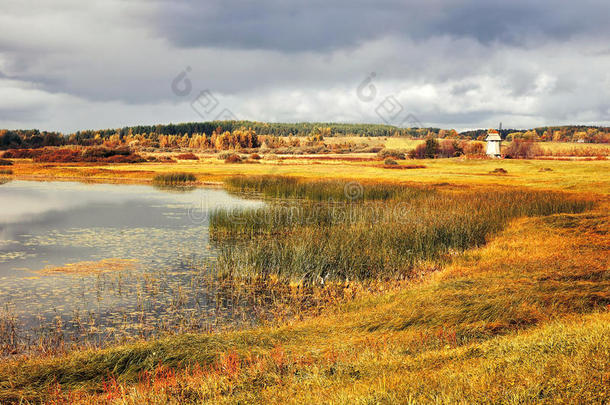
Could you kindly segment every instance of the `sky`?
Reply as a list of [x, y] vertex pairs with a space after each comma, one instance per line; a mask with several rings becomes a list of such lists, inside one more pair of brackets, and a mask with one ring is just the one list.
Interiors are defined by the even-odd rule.
[[610, 125], [610, 1], [506, 0], [325, 0], [292, 1], [284, 0], [237, 1], [233, 0], [108, 0], [96, 2], [77, 0], [0, 0], [0, 128], [32, 128], [70, 132], [78, 130], [223, 119], [287, 122], [308, 121], [386, 123], [392, 125], [464, 129], [497, 127], [501, 121], [506, 129], [566, 124]]

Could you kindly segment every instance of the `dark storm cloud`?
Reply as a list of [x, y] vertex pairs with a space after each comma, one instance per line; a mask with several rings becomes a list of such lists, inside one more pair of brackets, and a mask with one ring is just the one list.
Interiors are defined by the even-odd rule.
[[415, 1], [372, 1], [342, 0], [330, 2], [317, 0], [301, 1], [267, 0], [259, 1], [180, 0], [162, 2], [155, 19], [161, 33], [181, 47], [224, 47], [246, 49], [264, 49], [288, 52], [299, 51], [323, 51], [356, 46], [366, 41], [387, 36], [395, 36], [417, 40], [444, 35], [473, 38], [482, 43], [496, 42], [527, 45], [529, 41], [564, 40], [576, 35], [608, 33], [610, 29], [607, 20], [610, 9], [607, 1], [508, 0], [474, 0], [452, 1], [419, 0]]

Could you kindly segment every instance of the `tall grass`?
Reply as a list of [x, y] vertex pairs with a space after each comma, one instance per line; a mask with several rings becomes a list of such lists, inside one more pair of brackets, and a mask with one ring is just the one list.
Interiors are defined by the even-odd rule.
[[[582, 212], [593, 204], [589, 201], [559, 193], [518, 190], [503, 190], [480, 192], [427, 192], [402, 186], [376, 184], [373, 192], [367, 194], [368, 186], [364, 186], [362, 196], [389, 196], [383, 202], [375, 201], [352, 203], [311, 204], [307, 203], [290, 206], [275, 204], [256, 210], [236, 211], [218, 210], [211, 215], [211, 233], [214, 238], [246, 237], [242, 243], [225, 245], [222, 249], [218, 264], [222, 272], [240, 275], [273, 275], [295, 279], [309, 283], [322, 283], [327, 280], [404, 278], [412, 275], [413, 269], [424, 262], [437, 260], [459, 251], [483, 244], [489, 236], [503, 229], [510, 220], [518, 217]], [[239, 184], [248, 184], [267, 195], [279, 196], [287, 194], [319, 200], [336, 197], [346, 184], [339, 181], [306, 183], [301, 180], [277, 177], [269, 179], [239, 180]], [[295, 185], [294, 192], [290, 192], [289, 184]]]
[[153, 179], [153, 184], [161, 186], [169, 186], [182, 185], [186, 183], [191, 183], [196, 181], [196, 177], [193, 173], [177, 172], [172, 173], [158, 174]]
[[242, 192], [258, 192], [267, 197], [274, 198], [308, 199], [314, 201], [347, 201], [351, 202], [360, 201], [386, 200], [399, 198], [407, 199], [422, 195], [434, 193], [432, 187], [418, 186], [407, 187], [397, 184], [362, 183], [356, 182], [348, 182], [340, 180], [308, 180], [296, 177], [278, 176], [234, 176], [227, 179], [225, 183], [230, 190]]

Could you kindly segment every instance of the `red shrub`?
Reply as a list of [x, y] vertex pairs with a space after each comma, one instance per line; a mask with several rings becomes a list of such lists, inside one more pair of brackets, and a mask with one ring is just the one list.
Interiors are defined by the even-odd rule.
[[241, 163], [242, 161], [241, 157], [240, 156], [236, 154], [232, 154], [226, 158], [224, 162], [227, 163]]
[[108, 163], [138, 163], [146, 161], [140, 156], [136, 154], [131, 154], [129, 155], [117, 155], [111, 156], [105, 159], [104, 161]]
[[199, 160], [199, 159], [195, 154], [191, 153], [184, 153], [182, 154], [178, 154], [176, 157], [177, 159], [182, 160]]
[[45, 148], [40, 155], [34, 157], [33, 160], [36, 162], [77, 162], [82, 160], [80, 150], [74, 149], [49, 149]]
[[509, 144], [507, 148], [503, 151], [506, 158], [524, 158], [529, 159], [541, 155], [542, 153], [541, 149], [538, 144], [532, 141], [528, 141], [519, 139], [515, 139]]
[[3, 158], [22, 159], [31, 159], [38, 156], [42, 153], [42, 149], [11, 149], [4, 152], [2, 156]]

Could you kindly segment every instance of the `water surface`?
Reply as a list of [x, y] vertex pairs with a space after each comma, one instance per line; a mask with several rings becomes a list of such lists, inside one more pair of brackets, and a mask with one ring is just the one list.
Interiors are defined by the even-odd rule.
[[[113, 332], [128, 333], [128, 329], [149, 331], [161, 327], [168, 329], [185, 322], [205, 322], [210, 308], [228, 307], [226, 302], [220, 303], [209, 285], [203, 269], [214, 259], [218, 248], [209, 240], [208, 213], [215, 208], [258, 206], [261, 202], [241, 199], [221, 189], [196, 189], [188, 191], [168, 191], [140, 185], [108, 185], [62, 182], [41, 182], [13, 181], [0, 186], [0, 303], [5, 314], [17, 315], [20, 326], [31, 333], [35, 330], [51, 330], [61, 324], [63, 330], [102, 334]], [[108, 262], [120, 264], [112, 271], [95, 265]]]

